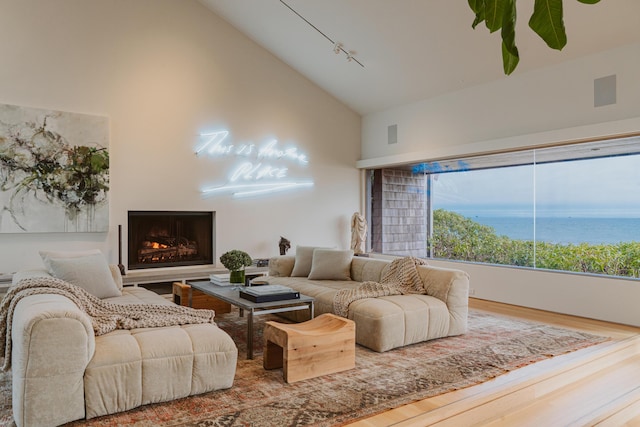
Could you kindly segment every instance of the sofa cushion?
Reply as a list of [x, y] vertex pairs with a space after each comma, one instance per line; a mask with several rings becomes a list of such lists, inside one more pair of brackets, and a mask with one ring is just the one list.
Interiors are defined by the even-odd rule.
[[15, 308], [11, 332], [12, 340], [11, 367], [13, 398], [10, 404], [13, 408], [13, 415], [17, 426], [31, 426], [60, 425], [84, 416], [84, 392], [82, 381], [85, 367], [93, 355], [95, 347], [94, 332], [89, 318], [70, 300], [61, 295], [47, 294], [36, 294], [20, 299]]
[[160, 328], [144, 328], [129, 330], [117, 330], [96, 338], [96, 352], [86, 369], [84, 380], [86, 399], [86, 419], [131, 409], [144, 404], [167, 401], [213, 390], [231, 387], [234, 379], [237, 359], [237, 349], [231, 337], [214, 324], [195, 324]]
[[48, 272], [53, 275], [53, 272], [50, 261], [51, 258], [80, 258], [92, 255], [102, 254], [101, 250], [95, 249], [79, 251], [38, 251], [41, 257], [44, 265]]
[[29, 270], [20, 270], [15, 273], [12, 278], [12, 285], [15, 285], [24, 279], [44, 277], [52, 277], [48, 270], [44, 269], [31, 269]]
[[162, 296], [141, 286], [125, 286], [121, 295], [103, 299], [107, 302], [118, 304], [150, 304], [173, 305], [173, 302]]
[[[48, 270], [40, 268], [42, 269], [21, 270], [16, 272], [13, 276], [12, 280], [12, 284], [17, 284], [21, 280], [29, 278], [44, 277], [52, 277], [51, 273]], [[121, 291], [123, 288], [123, 279], [118, 266], [116, 265], [110, 264], [109, 267], [112, 276], [117, 288]]]
[[[333, 299], [337, 291], [341, 289], [354, 289], [361, 284], [353, 281], [344, 281], [332, 280], [328, 281], [310, 280], [306, 278], [298, 277], [274, 277], [268, 276], [269, 284], [276, 284], [286, 286], [296, 290], [302, 294], [315, 298], [314, 305], [315, 316], [325, 313], [333, 313]], [[289, 313], [290, 316], [286, 315], [283, 317], [289, 317], [296, 321], [303, 321], [308, 320], [308, 313], [305, 309]]]
[[358, 343], [375, 351], [381, 352], [411, 344], [447, 336], [449, 328], [450, 316], [446, 304], [438, 299], [427, 295], [412, 294], [408, 295], [398, 295], [364, 299], [355, 301], [351, 304], [348, 317], [356, 323], [356, 337]]
[[110, 268], [102, 254], [95, 254], [81, 257], [69, 258], [56, 258], [48, 257], [48, 262], [54, 277], [80, 287], [98, 298], [104, 298], [122, 295], [113, 278]]
[[122, 291], [123, 287], [123, 279], [118, 265], [110, 264], [109, 263], [109, 268], [111, 272], [112, 276], [117, 288], [121, 291]]
[[368, 281], [379, 282], [390, 266], [390, 261], [382, 259], [355, 256], [352, 260], [351, 265], [351, 279], [355, 281], [362, 282]]
[[353, 256], [353, 250], [319, 249], [314, 249], [312, 260], [311, 270], [308, 276], [309, 280], [351, 280], [350, 272], [351, 268], [351, 260]]
[[[235, 376], [237, 348], [231, 337], [215, 324], [209, 323], [153, 328], [142, 328], [127, 330], [118, 330], [96, 337], [96, 351], [85, 372], [84, 381], [86, 400], [86, 417], [90, 418], [128, 410], [147, 403], [160, 402], [219, 389], [231, 387]], [[125, 286], [121, 296], [105, 299], [109, 302], [120, 304], [174, 304], [161, 296], [143, 287]]]
[[281, 256], [274, 257], [269, 260], [269, 266], [268, 276], [275, 277], [291, 277], [295, 261], [295, 256], [290, 256], [285, 255]]
[[[296, 246], [295, 262], [291, 276], [294, 277], [307, 277], [311, 271], [313, 254], [315, 249], [319, 248], [319, 247], [307, 246]], [[319, 249], [328, 249], [321, 247]]]

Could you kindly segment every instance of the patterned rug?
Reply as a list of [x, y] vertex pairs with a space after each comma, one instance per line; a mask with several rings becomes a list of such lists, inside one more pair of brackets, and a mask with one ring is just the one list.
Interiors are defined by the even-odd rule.
[[[233, 337], [239, 348], [239, 358], [234, 385], [231, 389], [213, 392], [165, 403], [149, 405], [123, 413], [68, 424], [67, 427], [86, 426], [200, 426], [223, 427], [246, 426], [258, 427], [285, 426], [313, 426], [318, 427], [340, 425], [421, 399], [477, 384], [538, 361], [607, 341], [608, 338], [472, 311], [469, 316], [469, 332], [463, 336], [440, 339], [413, 345], [379, 354], [357, 345], [356, 369], [290, 384], [284, 383], [281, 369], [266, 372], [262, 367], [262, 326], [266, 316], [257, 318], [254, 360], [246, 360], [245, 321], [233, 312], [220, 317], [218, 324]], [[12, 425], [10, 375], [2, 374], [0, 380], [0, 425]]]

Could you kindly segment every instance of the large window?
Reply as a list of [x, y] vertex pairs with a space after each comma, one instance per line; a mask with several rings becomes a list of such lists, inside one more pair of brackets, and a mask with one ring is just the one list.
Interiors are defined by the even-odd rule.
[[[416, 176], [422, 183], [424, 209], [394, 209], [372, 226], [372, 241], [395, 240], [393, 247], [397, 247], [398, 233], [390, 233], [386, 225], [394, 215], [402, 217], [401, 223], [416, 212], [426, 217], [423, 222], [425, 229], [424, 255], [437, 258], [536, 268], [640, 278], [640, 137], [603, 141], [416, 164], [392, 169], [395, 173], [372, 173], [373, 180], [401, 176], [406, 180], [410, 176], [415, 180], [411, 190], [415, 193]], [[382, 187], [388, 189], [370, 198], [372, 212], [383, 212], [390, 202], [385, 197], [397, 200], [410, 199], [412, 195], [392, 194], [407, 191], [397, 184], [397, 177], [394, 183], [375, 182], [372, 187]], [[404, 250], [404, 255], [420, 255], [420, 251]]]

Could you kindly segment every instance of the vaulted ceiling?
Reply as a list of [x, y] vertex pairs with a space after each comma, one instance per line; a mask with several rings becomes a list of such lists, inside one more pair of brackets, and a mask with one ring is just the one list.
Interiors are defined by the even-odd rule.
[[[592, 6], [573, 0], [564, 0], [565, 23], [569, 44], [561, 51], [550, 50], [527, 26], [535, 0], [517, 0], [518, 14], [516, 42], [520, 52], [520, 65], [510, 77], [502, 72], [501, 41], [499, 33], [490, 34], [485, 27], [471, 28], [474, 16], [466, 0], [199, 0], [207, 7], [266, 49], [359, 113], [363, 115], [501, 79], [517, 78], [519, 74], [628, 44], [640, 42], [640, 0], [604, 0]], [[336, 43], [342, 44], [339, 53], [334, 53]], [[354, 60], [347, 61], [350, 51]]]

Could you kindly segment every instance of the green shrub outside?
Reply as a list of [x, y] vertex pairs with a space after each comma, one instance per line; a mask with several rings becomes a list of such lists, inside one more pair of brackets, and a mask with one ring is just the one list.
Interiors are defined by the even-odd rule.
[[[636, 278], [640, 277], [640, 242], [624, 242], [616, 244], [560, 244], [511, 239], [506, 236], [497, 235], [493, 227], [480, 224], [457, 213], [437, 208], [433, 213], [433, 238], [428, 242], [435, 258], [470, 261], [494, 264], [533, 267], [544, 269], [591, 273]], [[534, 247], [535, 249], [535, 266], [534, 263]]]

